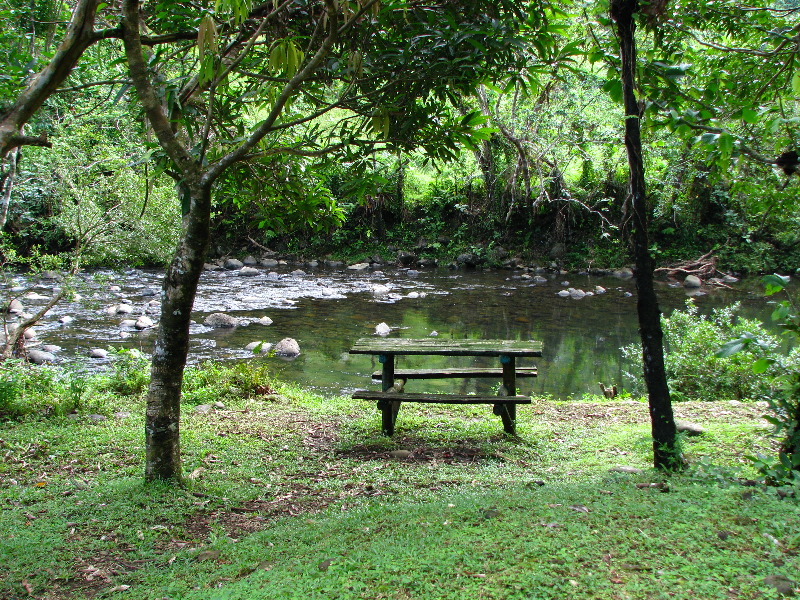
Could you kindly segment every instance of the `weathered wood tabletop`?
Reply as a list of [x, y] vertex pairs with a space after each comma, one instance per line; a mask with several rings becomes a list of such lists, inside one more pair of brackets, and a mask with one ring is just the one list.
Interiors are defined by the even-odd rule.
[[[393, 435], [395, 422], [401, 402], [420, 402], [461, 404], [474, 403], [494, 403], [494, 414], [501, 416], [506, 433], [516, 434], [516, 404], [531, 402], [529, 397], [517, 396], [516, 381], [517, 376], [529, 377], [538, 375], [536, 367], [516, 368], [516, 358], [542, 357], [542, 343], [538, 341], [427, 338], [419, 339], [385, 338], [362, 338], [357, 340], [349, 352], [355, 354], [377, 355], [382, 366], [379, 378], [382, 384], [382, 392], [358, 392], [352, 396], [357, 399], [378, 400], [378, 407], [382, 413], [382, 427], [385, 434]], [[503, 379], [500, 396], [493, 398], [468, 395], [416, 394], [402, 393], [406, 379], [496, 377]], [[395, 366], [395, 356], [455, 356], [496, 357], [500, 359], [501, 367], [496, 369], [484, 368], [419, 369], [396, 371]]]
[[402, 355], [475, 356], [489, 356], [540, 357], [542, 353], [542, 341], [533, 341], [470, 339], [449, 339], [433, 338], [413, 339], [391, 338], [362, 338], [357, 340], [349, 352], [353, 354], [366, 354], [379, 355], [383, 354]]

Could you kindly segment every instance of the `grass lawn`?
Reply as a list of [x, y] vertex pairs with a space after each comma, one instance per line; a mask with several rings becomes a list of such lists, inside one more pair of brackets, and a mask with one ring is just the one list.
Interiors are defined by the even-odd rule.
[[[324, 398], [276, 384], [279, 394], [227, 403], [226, 408], [200, 413], [186, 405], [181, 425], [186, 487], [143, 484], [143, 404], [133, 400], [123, 414], [95, 422], [86, 415], [9, 421], [0, 424], [0, 598], [248, 599], [329, 598], [443, 599], [674, 598], [699, 599], [777, 598], [800, 583], [800, 509], [797, 500], [746, 480], [755, 476], [744, 455], [773, 451], [760, 405], [722, 402], [675, 404], [676, 416], [704, 426], [705, 434], [683, 439], [684, 452], [693, 467], [685, 474], [667, 479], [649, 469], [651, 450], [647, 405], [629, 400], [561, 403], [542, 398], [519, 408], [519, 438], [506, 437], [490, 406], [403, 406], [393, 440], [380, 436], [380, 413], [370, 404], [343, 398]], [[643, 469], [635, 474], [609, 471], [619, 466]]]

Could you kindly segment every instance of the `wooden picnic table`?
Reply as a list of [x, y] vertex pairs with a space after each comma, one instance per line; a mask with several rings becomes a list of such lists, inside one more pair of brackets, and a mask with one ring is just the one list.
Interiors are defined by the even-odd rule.
[[[354, 399], [376, 400], [382, 415], [382, 430], [386, 435], [393, 436], [397, 413], [402, 402], [415, 402], [465, 404], [493, 404], [493, 413], [501, 417], [505, 432], [516, 435], [516, 404], [530, 404], [530, 397], [517, 395], [516, 377], [535, 377], [538, 373], [536, 367], [516, 367], [516, 358], [541, 357], [543, 343], [536, 341], [466, 339], [457, 340], [435, 338], [413, 339], [383, 338], [360, 338], [348, 352], [355, 354], [377, 355], [382, 366], [382, 370], [373, 374], [373, 378], [382, 381], [382, 392], [359, 391], [352, 395]], [[497, 377], [503, 381], [499, 396], [404, 393], [404, 387], [407, 379], [468, 378], [482, 378]], [[395, 357], [403, 355], [493, 357], [499, 358], [500, 368], [396, 369]]]

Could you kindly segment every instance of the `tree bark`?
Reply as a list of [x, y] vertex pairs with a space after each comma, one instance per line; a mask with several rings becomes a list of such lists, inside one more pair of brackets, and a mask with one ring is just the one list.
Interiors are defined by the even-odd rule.
[[653, 262], [649, 252], [648, 233], [648, 210], [646, 204], [644, 168], [640, 127], [641, 110], [635, 96], [635, 74], [636, 62], [635, 23], [634, 16], [638, 9], [638, 0], [612, 0], [610, 8], [611, 17], [616, 24], [619, 40], [622, 65], [622, 87], [625, 112], [625, 143], [630, 171], [630, 197], [633, 216], [633, 242], [636, 270], [637, 308], [642, 349], [644, 376], [648, 392], [655, 468], [666, 470], [679, 470], [684, 464], [677, 441], [676, 430], [664, 365], [663, 340], [658, 302], [653, 283]]
[[190, 196], [190, 211], [184, 218], [183, 230], [176, 254], [165, 275], [162, 292], [161, 314], [152, 357], [150, 386], [148, 391], [145, 428], [146, 442], [146, 456], [145, 477], [147, 481], [159, 479], [181, 479], [180, 438], [180, 405], [182, 381], [189, 349], [189, 330], [191, 313], [209, 242], [209, 229], [211, 209], [210, 187], [196, 184], [185, 187], [183, 191]]

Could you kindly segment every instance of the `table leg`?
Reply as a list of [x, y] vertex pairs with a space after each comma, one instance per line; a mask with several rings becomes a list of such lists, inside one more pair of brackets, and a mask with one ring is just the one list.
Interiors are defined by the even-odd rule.
[[[378, 407], [381, 411], [382, 423], [382, 432], [388, 436], [393, 436], [398, 411], [401, 403], [397, 401], [382, 400], [378, 402]], [[382, 391], [385, 393], [395, 389], [394, 371], [395, 371], [394, 354], [379, 355], [379, 361], [382, 365]]]
[[[501, 395], [512, 396], [516, 396], [516, 376], [515, 357], [511, 356], [503, 355], [500, 359], [503, 371], [503, 383], [501, 389]], [[509, 434], [516, 435], [516, 404], [495, 404], [493, 413], [501, 417], [503, 423], [504, 431]]]

